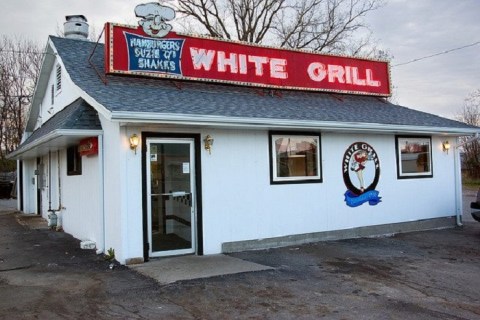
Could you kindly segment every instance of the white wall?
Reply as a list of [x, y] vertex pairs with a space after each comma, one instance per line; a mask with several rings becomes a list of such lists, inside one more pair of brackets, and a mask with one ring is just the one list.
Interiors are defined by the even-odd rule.
[[[61, 201], [58, 201], [59, 194], [55, 192], [56, 188], [52, 188], [52, 209], [57, 209], [60, 203], [62, 208], [59, 218], [65, 232], [72, 234], [76, 238], [83, 240], [91, 240], [96, 242], [97, 247], [103, 243], [103, 227], [102, 210], [101, 206], [102, 202], [101, 181], [99, 175], [100, 155], [82, 156], [82, 175], [67, 175], [66, 160], [66, 150], [60, 151], [61, 163], [60, 167], [61, 183]], [[52, 186], [55, 186], [55, 180], [52, 180]], [[52, 177], [56, 175], [52, 173]]]
[[[36, 129], [42, 124], [46, 122], [50, 118], [59, 111], [60, 111], [75, 100], [78, 96], [75, 85], [74, 85], [62, 65], [61, 78], [62, 86], [61, 84], [61, 89], [57, 91], [56, 86], [56, 68], [59, 61], [57, 58], [50, 73], [50, 74], [46, 91], [40, 107], [39, 117], [39, 121], [37, 121]], [[52, 103], [51, 88], [53, 84], [54, 88], [54, 94], [53, 105]]]
[[[36, 158], [30, 159], [22, 160], [23, 172], [23, 179], [22, 183], [23, 191], [23, 213], [36, 214], [37, 212], [36, 197], [36, 193], [37, 189], [36, 184], [37, 178], [35, 174], [36, 164]], [[18, 194], [18, 199], [20, 200], [20, 191]]]
[[[116, 159], [106, 159], [106, 188], [111, 195], [106, 199], [111, 227], [107, 227], [107, 238], [120, 234], [119, 230], [125, 232], [122, 239], [117, 235], [113, 244], [123, 242], [122, 259], [143, 257], [143, 220], [141, 166], [141, 145], [136, 154], [128, 148], [128, 137], [133, 133], [140, 135], [142, 131], [171, 133], [176, 132], [201, 134], [202, 140], [208, 133], [215, 139], [211, 155], [201, 146], [203, 221], [204, 254], [220, 253], [222, 243], [359, 227], [449, 216], [455, 215], [454, 171], [453, 152], [447, 154], [441, 151], [441, 138], [432, 137], [433, 165], [433, 178], [411, 179], [397, 179], [395, 135], [385, 135], [322, 133], [322, 163], [323, 183], [270, 185], [268, 130], [246, 130], [161, 128], [157, 126], [143, 127], [118, 127], [118, 139], [106, 141], [105, 153], [112, 144], [121, 145], [116, 151]], [[366, 142], [374, 148], [380, 160], [381, 170], [379, 182], [376, 188], [383, 201], [372, 207], [367, 203], [355, 208], [348, 207], [344, 201], [344, 194], [347, 190], [342, 177], [342, 160], [347, 147], [358, 141]], [[122, 193], [129, 196], [122, 198]]]
[[[99, 167], [100, 165], [99, 156], [82, 157], [82, 175], [67, 175], [66, 149], [57, 152], [56, 151], [41, 157], [44, 168], [43, 186], [41, 189], [41, 209], [42, 217], [48, 220], [49, 210], [55, 210], [58, 217], [58, 224], [62, 226], [64, 231], [81, 240], [93, 240], [98, 244], [103, 242], [102, 214], [101, 202], [102, 204], [101, 181], [99, 178]], [[36, 199], [35, 195], [31, 191], [26, 202], [25, 212], [29, 212], [33, 205], [32, 200]], [[27, 162], [32, 162], [27, 171], [31, 171], [31, 167], [36, 160], [32, 159]], [[42, 179], [41, 175], [36, 179]]]
[[[257, 239], [331, 230], [337, 230], [365, 226], [401, 222], [455, 215], [453, 151], [448, 155], [441, 150], [441, 140], [437, 138], [432, 139], [433, 159], [433, 178], [413, 179], [397, 179], [395, 144], [395, 137], [391, 135], [357, 135], [322, 133], [322, 163], [323, 183], [270, 185], [268, 143], [268, 131], [220, 130], [209, 132], [215, 139], [212, 155], [203, 152], [202, 159], [204, 242], [205, 254], [220, 252], [222, 242]], [[354, 208], [348, 207], [344, 201], [344, 194], [347, 189], [342, 178], [342, 158], [348, 146], [357, 141], [367, 142], [375, 149], [380, 160], [381, 170], [379, 183], [376, 188], [383, 201], [374, 207], [367, 204]]]
[[130, 131], [125, 127], [102, 119], [102, 127], [104, 131], [104, 165], [105, 219], [106, 223], [105, 228], [105, 250], [111, 248], [115, 249], [116, 259], [122, 263], [127, 259], [139, 258], [143, 259], [142, 191], [141, 174], [141, 145], [135, 154], [129, 147], [129, 137], [132, 132], [139, 134], [139, 131]]
[[125, 225], [125, 247], [128, 254], [128, 258], [143, 258], [143, 217], [142, 194], [142, 180], [141, 176], [142, 160], [142, 149], [141, 140], [136, 152], [129, 148], [129, 137], [135, 133], [141, 138], [140, 129], [123, 127], [121, 132], [122, 148], [123, 155], [127, 159], [123, 169], [123, 173], [126, 185], [128, 187], [125, 191], [129, 195], [124, 199], [126, 200]]

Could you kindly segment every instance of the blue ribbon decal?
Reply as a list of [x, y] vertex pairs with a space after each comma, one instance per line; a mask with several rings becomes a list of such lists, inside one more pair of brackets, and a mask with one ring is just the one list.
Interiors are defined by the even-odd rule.
[[375, 190], [368, 191], [359, 195], [354, 194], [354, 193], [349, 190], [347, 190], [344, 195], [346, 204], [351, 207], [355, 207], [359, 206], [368, 201], [370, 206], [371, 205], [377, 205], [380, 201], [381, 203], [381, 197], [378, 196], [379, 192]]

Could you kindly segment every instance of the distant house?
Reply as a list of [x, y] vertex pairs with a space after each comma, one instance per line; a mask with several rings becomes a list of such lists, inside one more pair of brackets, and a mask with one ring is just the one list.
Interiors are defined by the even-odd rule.
[[[177, 55], [174, 41], [182, 42], [184, 55], [188, 41], [216, 41], [220, 40], [173, 35], [162, 40], [153, 40], [141, 28], [107, 25], [107, 46], [80, 39], [50, 37], [22, 143], [9, 157], [19, 160], [18, 206], [22, 212], [41, 215], [49, 220], [55, 212], [58, 225], [78, 239], [93, 241], [99, 253], [114, 248], [117, 260], [124, 264], [141, 263], [153, 257], [183, 254], [211, 254], [302, 243], [320, 240], [354, 237], [450, 226], [460, 223], [462, 210], [459, 153], [455, 145], [457, 137], [479, 133], [479, 128], [393, 104], [384, 99], [389, 94], [361, 92], [347, 88], [361, 82], [357, 67], [340, 67], [343, 57], [337, 57], [335, 77], [319, 64], [310, 73], [319, 83], [328, 76], [342, 86], [338, 89], [313, 90], [283, 86], [295, 69], [300, 78], [310, 76], [285, 58], [262, 60], [258, 57], [276, 54], [276, 49], [247, 45], [259, 55], [215, 56], [224, 63], [217, 68], [238, 72], [229, 81], [211, 80], [207, 60], [193, 61], [204, 78], [171, 74], [190, 58], [187, 54], [177, 62], [160, 56], [168, 46], [171, 55]], [[247, 72], [254, 73], [253, 80], [267, 65], [277, 82], [273, 85], [237, 81]], [[113, 46], [120, 43], [114, 32], [128, 36], [129, 31], [141, 40], [131, 40], [129, 53]], [[367, 69], [366, 76], [372, 88], [381, 86], [374, 69]], [[189, 50], [201, 59], [207, 59], [211, 51], [198, 47]], [[217, 48], [243, 48], [243, 43], [219, 42]], [[86, 18], [69, 16], [69, 21], [85, 26]], [[115, 65], [118, 57], [131, 71], [123, 71]], [[359, 65], [378, 62], [360, 59]], [[302, 52], [290, 51], [282, 54], [294, 56]], [[140, 71], [147, 66], [161, 71]]]

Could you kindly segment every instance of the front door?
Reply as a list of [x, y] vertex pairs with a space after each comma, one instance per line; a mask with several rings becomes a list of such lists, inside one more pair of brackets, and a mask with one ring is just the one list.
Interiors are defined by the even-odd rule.
[[146, 138], [147, 147], [146, 154], [147, 212], [149, 247], [149, 256], [154, 257], [194, 253], [196, 247], [195, 238], [195, 219], [196, 215], [195, 208], [195, 190], [194, 139], [176, 139]]

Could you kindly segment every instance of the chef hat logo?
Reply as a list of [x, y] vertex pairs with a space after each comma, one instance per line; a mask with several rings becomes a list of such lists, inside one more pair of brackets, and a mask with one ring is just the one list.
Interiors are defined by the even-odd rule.
[[135, 11], [136, 17], [143, 18], [138, 22], [143, 28], [144, 32], [149, 35], [155, 37], [163, 37], [167, 35], [171, 30], [172, 26], [165, 22], [175, 19], [175, 12], [171, 7], [163, 6], [158, 3], [150, 2], [152, 3], [141, 4], [136, 6]]

